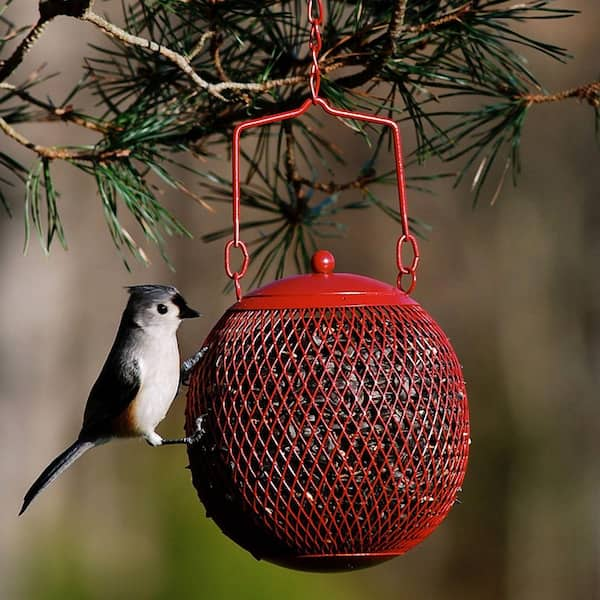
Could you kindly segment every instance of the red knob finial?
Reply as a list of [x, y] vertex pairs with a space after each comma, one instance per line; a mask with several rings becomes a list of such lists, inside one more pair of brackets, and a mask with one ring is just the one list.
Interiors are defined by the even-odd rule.
[[332, 253], [328, 251], [324, 250], [317, 250], [312, 257], [311, 262], [312, 269], [314, 273], [324, 274], [328, 274], [332, 273], [335, 267], [335, 259]]

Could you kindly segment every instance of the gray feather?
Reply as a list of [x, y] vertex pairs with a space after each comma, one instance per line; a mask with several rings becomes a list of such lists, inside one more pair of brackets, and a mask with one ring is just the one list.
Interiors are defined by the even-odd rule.
[[43, 489], [49, 485], [76, 460], [87, 451], [99, 443], [99, 441], [85, 441], [77, 440], [51, 462], [35, 481], [25, 495], [23, 503], [19, 515], [23, 514], [33, 500]]

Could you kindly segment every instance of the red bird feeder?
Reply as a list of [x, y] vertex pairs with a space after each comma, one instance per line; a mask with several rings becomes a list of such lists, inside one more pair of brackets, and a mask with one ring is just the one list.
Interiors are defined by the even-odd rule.
[[[233, 147], [233, 207], [234, 237], [226, 246], [226, 271], [235, 283], [238, 300], [219, 321], [204, 343], [205, 353], [191, 374], [186, 413], [186, 433], [191, 436], [201, 415], [205, 432], [200, 442], [187, 446], [193, 482], [208, 514], [226, 534], [257, 557], [299, 569], [326, 571], [363, 567], [403, 554], [430, 534], [445, 517], [457, 499], [465, 474], [470, 440], [466, 392], [460, 365], [446, 335], [425, 310], [407, 294], [414, 288], [419, 247], [408, 228], [399, 128], [391, 119], [336, 109], [318, 96], [318, 68], [315, 57], [311, 77], [312, 98], [295, 110], [242, 123], [235, 129]], [[312, 259], [313, 273], [278, 280], [242, 297], [240, 282], [249, 264], [248, 251], [239, 236], [240, 181], [239, 164], [239, 137], [245, 129], [299, 116], [315, 103], [334, 116], [390, 126], [395, 150], [402, 231], [396, 250], [399, 275], [396, 287], [357, 274], [335, 273], [333, 255], [319, 250]], [[313, 58], [318, 54], [322, 9], [317, 17], [311, 17]], [[245, 259], [239, 272], [232, 272], [229, 254], [234, 247], [241, 250]], [[402, 246], [410, 244], [414, 255], [410, 266], [403, 265]], [[411, 277], [407, 292], [401, 286], [403, 275]]]

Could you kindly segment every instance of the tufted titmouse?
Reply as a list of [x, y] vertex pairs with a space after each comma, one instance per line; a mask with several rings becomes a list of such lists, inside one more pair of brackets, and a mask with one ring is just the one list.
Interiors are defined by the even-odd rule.
[[182, 319], [199, 317], [199, 313], [189, 307], [176, 288], [162, 285], [139, 285], [128, 288], [130, 297], [122, 316], [116, 338], [100, 374], [91, 390], [85, 409], [81, 431], [76, 441], [50, 463], [26, 493], [19, 515], [23, 513], [35, 497], [86, 451], [115, 437], [142, 437], [152, 446], [173, 443], [184, 443], [190, 440], [163, 440], [154, 430], [164, 417], [178, 391], [180, 376], [179, 354], [176, 333]]

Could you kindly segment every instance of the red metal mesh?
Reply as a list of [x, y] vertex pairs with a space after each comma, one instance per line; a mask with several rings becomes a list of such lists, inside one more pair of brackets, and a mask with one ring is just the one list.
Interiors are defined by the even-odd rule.
[[460, 366], [450, 343], [435, 321], [418, 305], [228, 311], [206, 340], [208, 351], [192, 373], [186, 413], [186, 431], [193, 434], [197, 417], [206, 413], [204, 441], [188, 448], [193, 480], [208, 513], [227, 534], [258, 557], [301, 568], [329, 568], [356, 566], [406, 552], [432, 532], [454, 504], [465, 474], [469, 444], [468, 406]]

